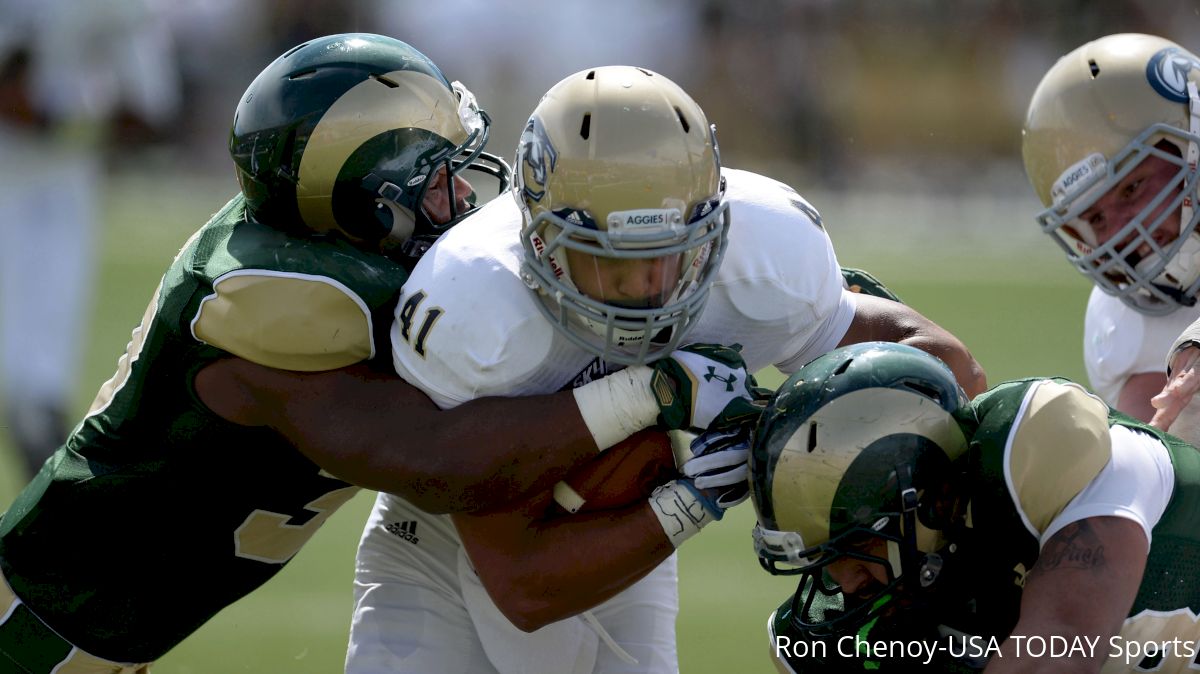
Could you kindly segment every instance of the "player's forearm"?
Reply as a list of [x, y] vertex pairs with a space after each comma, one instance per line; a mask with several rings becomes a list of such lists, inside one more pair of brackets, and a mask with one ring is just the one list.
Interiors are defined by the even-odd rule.
[[[529, 493], [548, 490], [572, 468], [596, 456], [598, 450], [569, 393], [520, 398], [483, 398], [443, 412], [433, 407], [396, 409], [386, 403], [371, 409], [350, 410], [342, 414], [338, 426], [316, 442], [326, 447], [339, 447], [341, 471], [330, 471], [342, 478], [370, 489], [397, 494], [424, 510], [435, 513], [462, 512], [496, 508]], [[378, 419], [400, 419], [400, 423], [385, 424], [391, 432], [380, 432]]]
[[[1019, 619], [1010, 637], [1002, 646], [1000, 658], [993, 657], [986, 669], [990, 672], [1097, 672], [1105, 664], [1110, 638], [1119, 632], [1137, 593], [1144, 569], [1149, 542], [1140, 524], [1124, 517], [1102, 516], [1084, 519], [1066, 525], [1044, 543], [1040, 557], [1026, 578]], [[1072, 643], [1099, 644], [1086, 654], [1067, 658], [1032, 657], [1028, 649], [1020, 653], [1021, 635], [1056, 636]]]
[[529, 494], [547, 491], [573, 468], [596, 456], [599, 450], [570, 393], [516, 398], [487, 398], [475, 400], [453, 409], [440, 412], [421, 430], [415, 441], [416, 446], [426, 448], [423, 470], [431, 480], [451, 476], [455, 490], [461, 493], [460, 502], [444, 512], [458, 512], [493, 509]]
[[521, 535], [493, 537], [505, 541], [501, 546], [481, 547], [470, 542], [471, 536], [464, 534], [464, 543], [485, 587], [495, 603], [514, 625], [525, 631], [531, 631], [590, 609], [612, 597], [639, 580], [665, 560], [674, 550], [657, 520], [644, 502], [626, 508], [560, 517], [530, 525]]
[[527, 495], [547, 491], [571, 469], [643, 429], [654, 426], [661, 408], [651, 388], [652, 369], [637, 365], [609, 375], [568, 392], [516, 398], [480, 398], [424, 419], [418, 446], [429, 447], [430, 478], [453, 480], [463, 496], [461, 505], [442, 509], [446, 512], [491, 510]]
[[337, 370], [312, 373], [284, 371], [265, 367], [234, 357], [211, 364], [196, 377], [196, 393], [213, 412], [238, 425], [271, 427], [330, 474], [359, 486], [398, 495], [429, 512], [458, 512], [498, 506], [526, 493], [547, 490], [571, 468], [596, 455], [598, 448], [570, 393], [534, 397], [483, 399], [443, 412], [418, 389], [391, 373], [376, 371], [362, 364]]
[[923, 350], [941, 359], [954, 374], [956, 379], [969, 397], [973, 397], [985, 391], [987, 387], [986, 376], [981, 366], [970, 353], [962, 342], [949, 333], [939, 328], [929, 328], [918, 332], [900, 342]]
[[959, 339], [909, 306], [883, 298], [864, 296], [857, 296], [857, 307], [854, 319], [838, 346], [870, 341], [888, 341], [906, 344], [923, 350], [937, 357], [947, 364], [968, 396], [973, 397], [987, 389], [986, 378], [982, 368]]
[[570, 470], [636, 430], [653, 425], [659, 409], [649, 390], [648, 377], [609, 376], [571, 392], [515, 398], [481, 398], [442, 412], [423, 392], [392, 373], [380, 372], [362, 364], [325, 372], [297, 372], [272, 369], [236, 357], [212, 363], [196, 376], [196, 393], [210, 410], [234, 424], [271, 427], [330, 474], [358, 486], [399, 495], [424, 510], [437, 513], [493, 509], [526, 495], [548, 490]]

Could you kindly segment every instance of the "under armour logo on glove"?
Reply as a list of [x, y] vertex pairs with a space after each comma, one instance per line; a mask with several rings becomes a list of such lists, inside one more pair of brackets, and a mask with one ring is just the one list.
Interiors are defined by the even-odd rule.
[[738, 376], [731, 374], [727, 377], [722, 377], [716, 374], [716, 368], [713, 366], [708, 366], [708, 372], [703, 377], [707, 383], [716, 380], [725, 383], [727, 392], [732, 392], [734, 388], [733, 384], [738, 381]]
[[695, 344], [682, 347], [654, 363], [651, 386], [660, 407], [660, 423], [668, 429], [705, 429], [735, 400], [749, 401], [754, 398], [749, 386], [753, 380], [747, 372], [738, 345], [730, 346]]

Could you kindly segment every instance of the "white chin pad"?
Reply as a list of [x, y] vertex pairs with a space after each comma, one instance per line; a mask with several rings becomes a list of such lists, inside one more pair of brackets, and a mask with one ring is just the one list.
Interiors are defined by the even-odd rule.
[[1158, 278], [1162, 284], [1182, 290], [1188, 289], [1200, 274], [1200, 237], [1194, 232], [1188, 235], [1178, 251], [1167, 264], [1163, 274]]
[[1200, 346], [1200, 318], [1187, 327], [1177, 338], [1168, 352], [1167, 357], [1167, 370], [1169, 375], [1172, 371], [1172, 362], [1177, 352], [1190, 345], [1195, 345]]

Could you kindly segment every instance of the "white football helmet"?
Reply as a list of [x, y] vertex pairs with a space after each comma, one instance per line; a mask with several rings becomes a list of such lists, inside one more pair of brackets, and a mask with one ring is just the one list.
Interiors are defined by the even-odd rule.
[[[628, 66], [590, 68], [565, 78], [546, 93], [531, 115], [518, 145], [513, 193], [524, 214], [522, 278], [538, 294], [542, 311], [568, 339], [610, 363], [641, 364], [673, 350], [700, 315], [724, 252], [729, 224], [715, 134], [700, 107], [677, 85], [655, 72]], [[584, 293], [580, 286], [595, 288], [604, 270], [656, 265], [661, 279], [651, 297], [627, 301]]]
[[[1197, 195], [1197, 160], [1200, 156], [1200, 59], [1173, 42], [1149, 35], [1115, 34], [1090, 42], [1061, 58], [1045, 75], [1032, 97], [1023, 131], [1023, 155], [1027, 176], [1046, 208], [1036, 219], [1066, 252], [1069, 261], [1100, 288], [1143, 314], [1164, 314], [1195, 303], [1200, 284], [1200, 234], [1196, 230], [1200, 212], [1194, 206]], [[1153, 156], [1179, 168], [1141, 212], [1127, 222], [1112, 223], [1115, 230], [1102, 239], [1082, 215], [1119, 184], [1144, 161]], [[1171, 237], [1167, 228], [1176, 216], [1179, 220], [1179, 236]]]

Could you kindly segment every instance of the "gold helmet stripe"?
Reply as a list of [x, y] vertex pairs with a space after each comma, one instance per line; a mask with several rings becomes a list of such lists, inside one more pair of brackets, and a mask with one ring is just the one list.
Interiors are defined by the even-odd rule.
[[807, 548], [829, 540], [830, 516], [838, 486], [850, 465], [866, 447], [887, 436], [905, 433], [928, 438], [946, 451], [952, 461], [965, 451], [966, 440], [961, 429], [950, 413], [930, 399], [911, 391], [888, 388], [866, 388], [843, 395], [823, 407], [793, 433], [782, 450], [776, 465], [771, 487], [772, 502], [776, 504], [775, 519], [779, 530], [799, 532]]
[[1038, 538], [1064, 507], [1096, 477], [1111, 457], [1111, 438], [1109, 434], [1108, 407], [1099, 399], [1077, 385], [1045, 381], [1028, 392], [1009, 436], [1005, 454], [1005, 478], [1025, 525]]
[[366, 79], [350, 89], [331, 105], [313, 130], [302, 158], [296, 192], [299, 210], [307, 225], [318, 232], [337, 229], [331, 194], [337, 177], [348, 158], [367, 140], [394, 128], [419, 128], [441, 135], [457, 146], [463, 144], [468, 136], [458, 116], [457, 105], [443, 81], [422, 72], [401, 70]]

